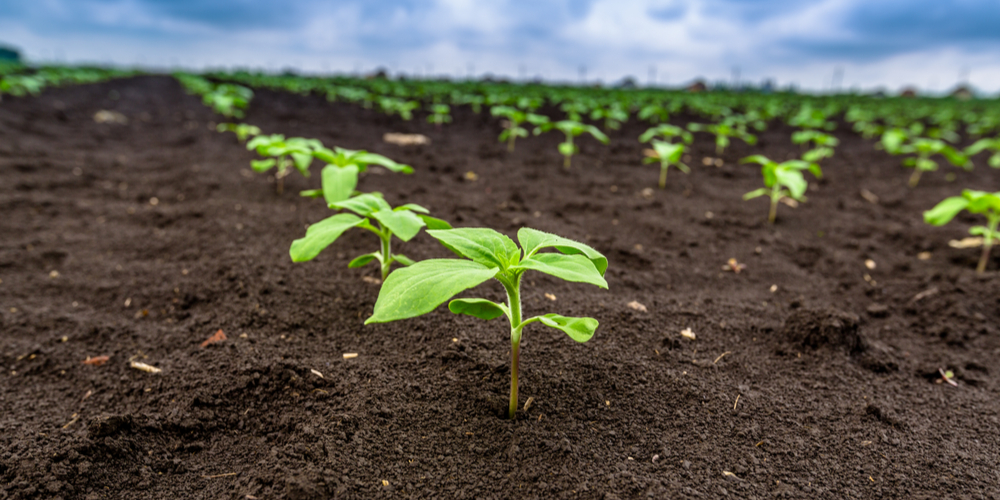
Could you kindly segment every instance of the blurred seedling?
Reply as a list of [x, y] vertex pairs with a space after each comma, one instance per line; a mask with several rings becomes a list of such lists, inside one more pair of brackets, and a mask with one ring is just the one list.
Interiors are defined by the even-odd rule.
[[941, 226], [951, 221], [963, 210], [973, 214], [984, 215], [987, 219], [987, 226], [975, 226], [969, 229], [969, 234], [983, 237], [983, 249], [977, 268], [977, 273], [984, 273], [988, 263], [991, 248], [995, 240], [1000, 239], [1000, 232], [997, 227], [1000, 223], [1000, 192], [992, 193], [966, 189], [961, 196], [950, 197], [942, 201], [930, 210], [924, 212], [924, 222], [936, 226]]
[[753, 155], [743, 159], [740, 163], [756, 163], [762, 165], [762, 174], [765, 187], [747, 193], [742, 197], [745, 201], [762, 196], [770, 196], [770, 209], [767, 221], [772, 224], [776, 221], [777, 207], [782, 198], [787, 197], [799, 202], [804, 201], [804, 194], [809, 186], [802, 172], [808, 170], [817, 178], [822, 178], [822, 172], [818, 164], [800, 160], [791, 160], [780, 163], [771, 160], [761, 155]]
[[232, 123], [222, 123], [217, 125], [216, 130], [221, 133], [230, 132], [235, 133], [240, 143], [243, 143], [250, 137], [256, 136], [261, 134], [261, 130], [256, 126], [243, 123], [238, 124]]

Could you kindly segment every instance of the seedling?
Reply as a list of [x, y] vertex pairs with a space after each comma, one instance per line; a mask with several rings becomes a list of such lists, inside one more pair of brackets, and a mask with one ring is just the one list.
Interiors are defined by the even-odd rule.
[[966, 189], [961, 196], [950, 197], [942, 201], [929, 211], [924, 212], [924, 219], [926, 223], [936, 226], [941, 226], [949, 222], [960, 212], [964, 210], [974, 214], [984, 215], [987, 219], [987, 226], [975, 226], [969, 229], [969, 234], [983, 237], [983, 248], [981, 257], [977, 267], [977, 273], [982, 274], [986, 269], [989, 259], [990, 251], [995, 239], [1000, 239], [998, 228], [1000, 221], [1000, 192], [992, 193]]
[[609, 138], [597, 128], [591, 125], [583, 124], [577, 121], [567, 120], [561, 120], [563, 121], [543, 123], [533, 130], [536, 135], [554, 128], [562, 131], [565, 135], [565, 140], [557, 146], [559, 151], [564, 157], [564, 168], [569, 169], [571, 165], [571, 159], [573, 155], [579, 152], [579, 148], [574, 142], [574, 137], [580, 136], [584, 133], [588, 133], [604, 144], [609, 144]]
[[1000, 137], [996, 138], [985, 138], [977, 141], [965, 149], [964, 153], [970, 157], [982, 151], [987, 150], [993, 152], [988, 161], [989, 165], [994, 168], [1000, 168]]
[[724, 122], [724, 123], [704, 125], [706, 124], [692, 123], [688, 124], [688, 129], [694, 132], [702, 131], [710, 133], [716, 136], [715, 142], [717, 155], [721, 155], [731, 141], [730, 137], [736, 137], [751, 145], [755, 145], [757, 141], [756, 136], [747, 132], [743, 126], [734, 126]]
[[955, 166], [970, 169], [972, 165], [967, 156], [939, 139], [919, 138], [913, 138], [909, 143], [901, 145], [896, 149], [899, 154], [914, 154], [918, 156], [905, 158], [902, 163], [906, 167], [915, 169], [908, 182], [911, 188], [916, 187], [923, 172], [928, 171], [935, 171], [939, 168], [937, 162], [930, 157], [939, 153]]
[[652, 103], [644, 106], [640, 109], [637, 116], [641, 120], [648, 121], [657, 124], [669, 121], [669, 110], [657, 103]]
[[393, 172], [408, 174], [413, 173], [413, 168], [408, 165], [398, 163], [384, 156], [361, 150], [350, 150], [338, 147], [331, 149], [319, 147], [313, 150], [312, 155], [327, 164], [321, 172], [322, 182], [322, 189], [302, 191], [300, 195], [306, 197], [318, 197], [322, 195], [328, 204], [344, 201], [356, 194], [359, 174], [367, 170], [369, 165], [379, 165]]
[[403, 119], [407, 121], [412, 120], [412, 112], [419, 107], [419, 102], [411, 100], [407, 101], [402, 99], [390, 97], [380, 97], [378, 102], [383, 112], [389, 115], [398, 114]]
[[433, 104], [431, 108], [431, 113], [427, 118], [427, 122], [435, 124], [436, 127], [440, 128], [442, 124], [451, 122], [452, 118], [450, 115], [450, 106], [446, 104]]
[[839, 140], [831, 135], [814, 130], [806, 130], [793, 133], [792, 140], [793, 144], [806, 144], [811, 142], [814, 147], [803, 154], [803, 160], [809, 162], [817, 162], [825, 158], [832, 157], [834, 153], [833, 148], [839, 144]]
[[591, 120], [599, 120], [603, 119], [605, 130], [620, 130], [621, 124], [628, 121], [629, 114], [617, 103], [613, 103], [606, 107], [598, 107], [591, 112], [590, 116]]
[[[588, 317], [567, 317], [552, 313], [522, 319], [521, 294], [522, 277], [529, 270], [542, 272], [567, 281], [593, 284], [601, 288], [608, 288], [604, 276], [608, 263], [605, 257], [590, 246], [555, 235], [528, 228], [521, 228], [516, 235], [521, 248], [506, 236], [488, 228], [462, 228], [447, 230], [428, 230], [428, 234], [464, 259], [435, 259], [425, 260], [393, 272], [384, 282], [375, 305], [373, 314], [365, 323], [381, 323], [419, 316], [430, 312], [458, 293], [494, 278], [502, 284], [507, 294], [507, 304], [496, 303], [482, 298], [454, 299], [449, 302], [449, 310], [456, 314], [464, 314], [487, 320], [506, 315], [510, 325], [511, 351], [511, 381], [508, 418], [514, 419], [518, 404], [518, 379], [520, 344], [523, 330], [527, 325], [537, 322], [564, 332], [577, 342], [585, 342], [591, 338], [598, 326], [598, 321]], [[538, 253], [544, 248], [553, 248], [560, 253]]]
[[938, 383], [947, 383], [953, 386], [958, 387], [958, 383], [954, 381], [955, 374], [950, 370], [944, 370], [942, 367], [937, 370], [941, 377], [938, 381]]
[[639, 142], [647, 142], [657, 136], [661, 137], [667, 142], [672, 142], [675, 137], [679, 137], [685, 144], [692, 144], [693, 138], [691, 133], [677, 126], [666, 124], [661, 124], [650, 128], [639, 137]]
[[313, 159], [313, 149], [322, 148], [320, 141], [314, 139], [294, 138], [285, 139], [284, 135], [274, 134], [272, 135], [259, 135], [250, 140], [246, 146], [248, 150], [255, 150], [259, 155], [270, 158], [262, 160], [251, 160], [251, 168], [257, 172], [265, 172], [273, 168], [278, 168], [275, 176], [277, 183], [277, 193], [282, 195], [283, 191], [284, 178], [291, 173], [290, 167], [294, 166], [303, 176], [310, 177], [309, 167]]
[[800, 160], [791, 160], [780, 163], [775, 162], [761, 155], [754, 155], [742, 159], [740, 163], [756, 163], [762, 165], [762, 173], [765, 187], [746, 193], [743, 197], [744, 201], [766, 195], [770, 197], [770, 209], [767, 221], [772, 224], [776, 221], [777, 206], [782, 198], [788, 197], [796, 201], [802, 201], [808, 185], [801, 171], [808, 170], [817, 178], [822, 178], [822, 172], [818, 164]]
[[258, 127], [244, 123], [237, 124], [233, 123], [222, 123], [217, 125], [216, 130], [221, 133], [230, 132], [235, 133], [240, 143], [242, 143], [246, 141], [248, 137], [260, 135], [261, 131]]
[[0, 99], [2, 99], [2, 95], [6, 93], [16, 97], [21, 97], [27, 95], [38, 95], [46, 84], [45, 80], [41, 77], [28, 75], [8, 75], [0, 79]]
[[293, 262], [303, 262], [311, 260], [340, 237], [348, 229], [357, 227], [371, 231], [379, 237], [381, 244], [379, 251], [358, 256], [348, 264], [348, 268], [359, 268], [375, 260], [379, 263], [383, 282], [388, 277], [392, 263], [398, 263], [404, 266], [413, 265], [414, 261], [404, 255], [393, 253], [391, 249], [391, 240], [393, 236], [405, 242], [416, 236], [423, 227], [438, 229], [451, 229], [450, 223], [428, 216], [426, 208], [413, 204], [408, 204], [393, 208], [379, 196], [372, 194], [362, 194], [346, 200], [329, 204], [330, 208], [348, 210], [357, 214], [341, 213], [330, 217], [308, 227], [305, 237], [296, 240], [291, 244], [290, 253]]
[[528, 132], [525, 128], [521, 127], [521, 123], [528, 122], [538, 126], [548, 122], [548, 118], [545, 116], [526, 112], [510, 106], [495, 106], [490, 109], [493, 116], [501, 116], [507, 119], [504, 128], [499, 137], [500, 142], [507, 142], [508, 147], [508, 151], [514, 151], [515, 143], [517, 137], [528, 137]]
[[642, 163], [654, 163], [659, 162], [661, 169], [659, 180], [659, 188], [664, 189], [666, 184], [668, 168], [672, 165], [676, 165], [679, 170], [686, 174], [690, 173], [690, 168], [680, 161], [685, 151], [685, 145], [679, 143], [675, 144], [654, 139], [652, 142], [654, 156], [650, 156], [644, 159]]

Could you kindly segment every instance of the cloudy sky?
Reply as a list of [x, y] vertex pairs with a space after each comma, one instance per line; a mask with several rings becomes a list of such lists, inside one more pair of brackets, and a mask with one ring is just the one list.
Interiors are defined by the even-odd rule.
[[610, 83], [630, 74], [643, 83], [677, 85], [695, 79], [759, 82], [765, 78], [818, 91], [850, 87], [898, 89], [906, 84], [933, 91], [946, 90], [964, 78], [984, 92], [1000, 92], [1000, 0], [326, 0], [0, 0], [0, 43], [18, 46], [31, 60], [85, 61], [164, 68], [179, 65], [192, 68], [245, 66], [268, 69], [293, 68], [309, 71], [370, 71], [381, 65], [394, 73], [461, 76], [485, 74], [570, 81], [597, 80]]

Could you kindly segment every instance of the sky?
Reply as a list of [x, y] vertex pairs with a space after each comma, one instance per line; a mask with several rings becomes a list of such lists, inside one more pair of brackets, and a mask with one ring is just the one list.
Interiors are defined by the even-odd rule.
[[992, 0], [306, 0], [0, 0], [0, 43], [15, 46], [31, 61], [75, 63], [90, 62], [162, 69], [181, 67], [192, 69], [248, 67], [269, 70], [295, 69], [304, 72], [369, 72], [381, 67], [396, 75], [461, 77], [491, 75], [516, 79], [541, 78], [549, 81], [614, 83], [629, 75], [641, 84], [676, 86], [698, 79], [759, 84], [765, 79], [811, 91], [887, 89], [892, 92], [911, 85], [925, 92], [943, 92], [964, 81], [985, 94], [1000, 92], [1000, 1]]

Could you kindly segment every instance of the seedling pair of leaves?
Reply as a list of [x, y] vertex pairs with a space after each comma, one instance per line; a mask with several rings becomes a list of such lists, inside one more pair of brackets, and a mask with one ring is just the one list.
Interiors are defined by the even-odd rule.
[[965, 154], [970, 157], [985, 150], [992, 152], [992, 155], [989, 157], [988, 162], [989, 166], [996, 168], [1000, 168], [1000, 137], [996, 138], [985, 138], [977, 141], [965, 149]]
[[959, 213], [964, 210], [976, 215], [984, 215], [987, 219], [987, 226], [975, 226], [969, 229], [969, 233], [983, 237], [983, 251], [977, 267], [977, 273], [984, 273], [988, 262], [990, 250], [995, 240], [1000, 239], [1000, 232], [997, 227], [1000, 223], [1000, 192], [992, 193], [965, 189], [960, 196], [947, 198], [928, 211], [924, 212], [924, 219], [926, 223], [936, 226], [941, 226], [949, 222]]
[[305, 197], [316, 197], [323, 196], [328, 204], [344, 201], [357, 193], [356, 189], [360, 173], [366, 171], [369, 165], [376, 165], [381, 166], [395, 173], [412, 174], [414, 169], [410, 166], [398, 163], [384, 156], [362, 150], [350, 150], [338, 147], [331, 149], [323, 147], [313, 149], [312, 156], [327, 164], [321, 172], [322, 190], [309, 190], [299, 193]]
[[323, 147], [321, 142], [315, 139], [295, 138], [286, 138], [280, 134], [272, 135], [259, 135], [250, 140], [246, 146], [248, 150], [254, 150], [260, 155], [268, 158], [261, 160], [251, 160], [251, 166], [254, 171], [262, 173], [276, 167], [277, 194], [283, 194], [284, 178], [291, 173], [292, 165], [305, 177], [310, 177], [309, 167], [312, 162], [314, 149]]
[[490, 109], [493, 116], [501, 116], [505, 118], [507, 122], [499, 137], [500, 142], [507, 142], [508, 147], [508, 151], [514, 152], [516, 137], [528, 137], [528, 131], [520, 125], [527, 122], [537, 126], [549, 122], [548, 117], [541, 115], [528, 112], [509, 106], [495, 106]]
[[907, 167], [915, 169], [908, 182], [911, 188], [916, 187], [923, 172], [938, 170], [938, 162], [930, 157], [941, 154], [952, 165], [969, 170], [974, 166], [966, 155], [939, 139], [934, 139], [918, 137], [911, 137], [908, 131], [898, 128], [894, 128], [885, 132], [882, 137], [881, 144], [892, 155], [912, 154], [917, 156], [904, 158], [902, 164]]
[[[684, 143], [689, 144], [693, 141], [692, 134], [679, 127], [667, 124], [661, 124], [648, 130], [639, 137], [640, 142], [651, 142], [655, 156], [650, 156], [644, 159], [642, 163], [660, 163], [661, 170], [658, 184], [661, 189], [665, 188], [668, 170], [671, 165], [676, 165], [679, 170], [686, 174], [690, 172], [690, 168], [680, 161], [686, 150]], [[671, 142], [674, 137], [679, 137], [683, 142], [673, 143]], [[657, 136], [663, 137], [666, 141], [652, 139]]]
[[222, 123], [217, 125], [216, 130], [221, 133], [230, 132], [235, 133], [240, 143], [244, 142], [250, 137], [260, 135], [261, 131], [258, 127], [244, 123], [237, 124], [233, 123]]
[[621, 124], [628, 121], [629, 115], [619, 104], [614, 103], [605, 107], [598, 107], [593, 110], [590, 115], [590, 120], [604, 120], [604, 126], [605, 130], [620, 130]]
[[[522, 319], [521, 284], [523, 275], [531, 269], [568, 281], [592, 284], [607, 289], [607, 283], [604, 278], [608, 263], [606, 258], [590, 246], [555, 235], [528, 228], [521, 228], [516, 235], [521, 248], [505, 235], [488, 228], [460, 228], [445, 230], [427, 230], [428, 234], [463, 259], [428, 259], [394, 271], [383, 283], [371, 317], [366, 320], [366, 324], [387, 322], [410, 318], [426, 314], [464, 290], [475, 287], [492, 278], [500, 282], [507, 294], [507, 303], [503, 304], [480, 298], [450, 300], [449, 310], [456, 314], [464, 314], [487, 320], [506, 316], [510, 325], [511, 351], [511, 381], [508, 417], [514, 419], [518, 403], [518, 373], [522, 332], [527, 325], [537, 322], [565, 333], [576, 342], [585, 342], [591, 338], [598, 326], [598, 321], [588, 317], [567, 317], [552, 313]], [[552, 248], [561, 253], [539, 253], [545, 248]]]
[[572, 156], [579, 152], [579, 148], [574, 142], [574, 138], [583, 134], [588, 133], [603, 144], [609, 144], [609, 138], [595, 126], [584, 124], [577, 121], [567, 120], [562, 120], [557, 122], [547, 122], [540, 125], [534, 129], [534, 134], [538, 135], [548, 130], [557, 129], [565, 134], [565, 140], [557, 146], [560, 154], [564, 156], [564, 168], [569, 169], [571, 165], [571, 160]]
[[747, 132], [744, 127], [731, 125], [729, 123], [723, 122], [724, 123], [704, 125], [706, 124], [692, 123], [688, 124], [688, 129], [694, 132], [699, 132], [703, 131], [715, 135], [716, 152], [719, 156], [731, 142], [731, 137], [735, 137], [740, 139], [750, 145], [755, 145], [757, 141], [757, 137]]
[[290, 256], [294, 262], [303, 262], [311, 260], [340, 237], [346, 230], [356, 227], [368, 230], [377, 235], [381, 243], [379, 251], [358, 256], [349, 263], [349, 268], [358, 268], [373, 262], [379, 262], [382, 281], [386, 279], [394, 262], [406, 266], [413, 265], [414, 261], [404, 255], [393, 253], [391, 243], [393, 236], [405, 242], [416, 236], [423, 227], [434, 229], [451, 229], [450, 223], [429, 216], [427, 209], [415, 204], [408, 204], [393, 208], [377, 194], [362, 194], [345, 200], [331, 203], [328, 206], [333, 209], [344, 209], [354, 213], [339, 213], [310, 226], [304, 237], [293, 242], [290, 249]]
[[419, 107], [419, 103], [417, 101], [407, 100], [391, 97], [380, 97], [378, 102], [383, 112], [389, 115], [397, 114], [403, 119], [407, 121], [411, 120], [415, 109]]
[[450, 114], [450, 106], [446, 104], [433, 104], [431, 107], [431, 113], [427, 118], [427, 122], [435, 124], [439, 129], [443, 123], [449, 123], [453, 120]]
[[765, 187], [746, 193], [743, 197], [744, 201], [763, 196], [770, 196], [770, 206], [768, 221], [772, 225], [776, 220], [778, 202], [783, 198], [788, 197], [797, 201], [804, 201], [804, 195], [808, 187], [808, 182], [804, 179], [803, 171], [808, 170], [817, 178], [822, 178], [822, 172], [818, 164], [802, 160], [791, 160], [780, 163], [775, 162], [761, 155], [753, 155], [743, 159], [740, 163], [756, 163], [762, 165], [762, 174]]
[[839, 140], [831, 135], [815, 130], [804, 130], [793, 133], [791, 141], [795, 144], [806, 144], [811, 142], [814, 147], [803, 154], [803, 160], [811, 163], [820, 161], [825, 158], [832, 157], [834, 153], [834, 148], [839, 144]]
[[243, 110], [248, 107], [249, 103], [253, 96], [252, 90], [243, 86], [232, 84], [221, 84], [216, 86], [214, 90], [203, 95], [203, 103], [211, 107], [214, 111], [227, 117], [243, 118]]

